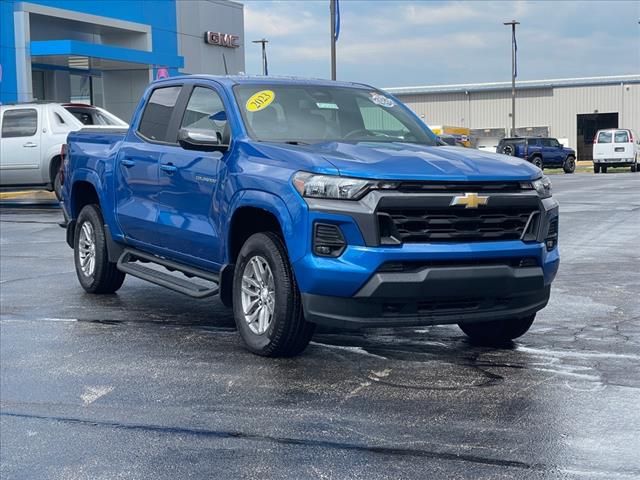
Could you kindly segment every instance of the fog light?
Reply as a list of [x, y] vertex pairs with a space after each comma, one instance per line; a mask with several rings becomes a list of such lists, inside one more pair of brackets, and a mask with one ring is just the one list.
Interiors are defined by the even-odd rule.
[[314, 223], [313, 250], [316, 255], [328, 257], [337, 257], [342, 254], [346, 247], [346, 242], [342, 233], [339, 227], [335, 225], [319, 223]]

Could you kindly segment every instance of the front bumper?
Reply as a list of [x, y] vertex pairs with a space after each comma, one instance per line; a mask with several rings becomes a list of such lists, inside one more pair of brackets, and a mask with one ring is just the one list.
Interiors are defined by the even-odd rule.
[[475, 322], [526, 317], [545, 307], [549, 299], [550, 285], [545, 285], [542, 267], [529, 267], [517, 268], [506, 265], [488, 265], [469, 267], [427, 267], [412, 273], [376, 273], [354, 296], [349, 298], [308, 294], [302, 294], [305, 317], [309, 322], [346, 328], [403, 326]]
[[[310, 226], [315, 222], [331, 223], [339, 226], [349, 245], [338, 258], [323, 258], [315, 255], [310, 251], [292, 264], [302, 296], [305, 318], [311, 322], [343, 327], [404, 326], [472, 322], [524, 317], [533, 314], [547, 305], [550, 287], [559, 267], [559, 256], [557, 244], [548, 252], [544, 241], [552, 219], [558, 216], [558, 202], [550, 198], [540, 201], [540, 219], [537, 237], [527, 240], [457, 242], [406, 243], [396, 246], [375, 244], [377, 232], [368, 227], [372, 213], [361, 211], [352, 212], [331, 210], [315, 205], [310, 210], [308, 219]], [[400, 271], [390, 271], [386, 266], [391, 263], [409, 265]]]

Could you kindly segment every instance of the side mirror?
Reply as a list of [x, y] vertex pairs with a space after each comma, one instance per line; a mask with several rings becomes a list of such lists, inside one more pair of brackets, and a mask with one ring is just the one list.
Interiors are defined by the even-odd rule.
[[179, 130], [178, 135], [178, 142], [182, 148], [187, 150], [206, 151], [208, 152], [217, 151], [223, 152], [229, 149], [229, 145], [221, 144], [215, 132], [207, 130], [189, 130], [184, 128]]

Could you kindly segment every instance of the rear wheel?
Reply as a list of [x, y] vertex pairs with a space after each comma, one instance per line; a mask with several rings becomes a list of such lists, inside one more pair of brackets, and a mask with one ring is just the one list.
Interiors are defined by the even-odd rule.
[[84, 290], [90, 293], [113, 293], [121, 287], [126, 275], [116, 268], [116, 263], [109, 262], [106, 241], [106, 236], [103, 219], [99, 208], [95, 205], [87, 205], [80, 211], [74, 233], [74, 254], [75, 266], [78, 279]]
[[535, 318], [535, 314], [524, 318], [472, 323], [460, 323], [459, 326], [463, 332], [476, 342], [489, 345], [499, 345], [519, 337], [528, 331], [532, 324]]
[[601, 166], [600, 168], [602, 173], [606, 174], [607, 172], [607, 168], [609, 167], [605, 166]]
[[576, 166], [576, 161], [575, 157], [571, 156], [568, 156], [563, 165], [563, 169], [565, 173], [569, 174], [574, 173]]
[[60, 169], [58, 169], [54, 178], [53, 185], [55, 194], [57, 199], [60, 201], [62, 200], [62, 173]]
[[294, 275], [290, 266], [286, 250], [279, 236], [270, 232], [253, 234], [244, 244], [239, 254], [234, 273], [233, 290], [233, 305], [235, 321], [239, 332], [247, 348], [254, 353], [265, 356], [274, 357], [295, 356], [304, 350], [312, 337], [315, 325], [305, 321], [302, 308], [301, 298]]
[[600, 172], [600, 166], [598, 164], [594, 164], [593, 167], [594, 170], [594, 174], [599, 174]]

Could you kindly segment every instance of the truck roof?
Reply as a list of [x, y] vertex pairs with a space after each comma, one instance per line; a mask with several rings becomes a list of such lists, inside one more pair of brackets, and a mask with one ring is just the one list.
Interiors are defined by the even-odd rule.
[[155, 81], [153, 83], [161, 83], [183, 79], [199, 79], [212, 80], [229, 87], [241, 84], [272, 84], [291, 85], [311, 85], [334, 86], [374, 88], [366, 84], [351, 82], [334, 81], [323, 79], [301, 77], [289, 76], [264, 76], [242, 75], [220, 75], [194, 74], [192, 75], [184, 75], [171, 77]]

